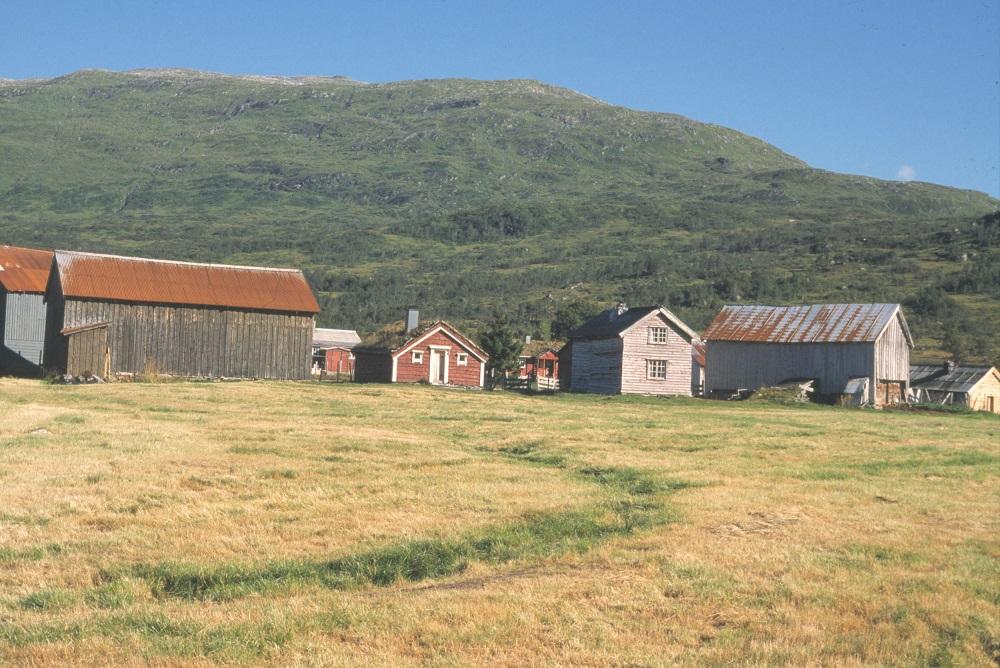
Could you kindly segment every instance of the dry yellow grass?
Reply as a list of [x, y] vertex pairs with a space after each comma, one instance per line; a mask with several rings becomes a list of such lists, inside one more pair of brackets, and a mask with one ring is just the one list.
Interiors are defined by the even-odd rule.
[[[537, 397], [416, 387], [263, 383], [175, 383], [62, 387], [4, 379], [0, 384], [0, 663], [39, 665], [255, 663], [312, 666], [338, 665], [485, 664], [990, 665], [1000, 659], [1000, 420], [989, 416], [890, 413], [696, 401], [578, 396]], [[358, 569], [397, 561], [405, 568], [390, 579]]]

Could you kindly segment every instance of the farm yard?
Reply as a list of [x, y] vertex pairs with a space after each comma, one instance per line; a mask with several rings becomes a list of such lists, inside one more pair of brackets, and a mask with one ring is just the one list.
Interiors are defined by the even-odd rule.
[[1000, 655], [1000, 419], [991, 415], [836, 409], [811, 405], [580, 395], [533, 396], [406, 386], [275, 382], [183, 382], [61, 386], [23, 380], [0, 380], [0, 663], [47, 665], [155, 663], [160, 665], [265, 664], [660, 665], [673, 663], [831, 665], [992, 665]]

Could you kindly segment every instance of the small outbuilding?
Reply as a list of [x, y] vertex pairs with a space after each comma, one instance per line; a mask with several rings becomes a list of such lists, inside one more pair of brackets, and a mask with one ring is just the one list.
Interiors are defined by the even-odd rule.
[[415, 310], [410, 312], [405, 323], [398, 322], [375, 333], [354, 349], [355, 361], [355, 380], [359, 382], [426, 383], [438, 385], [480, 388], [484, 386], [486, 364], [489, 358], [486, 352], [453, 326], [442, 320], [431, 323], [418, 323]]
[[313, 375], [331, 375], [341, 378], [353, 379], [355, 360], [353, 349], [362, 342], [356, 330], [323, 328], [314, 328], [312, 348], [313, 352], [313, 362], [312, 369]]
[[36, 376], [40, 374], [44, 358], [46, 307], [44, 295], [52, 264], [53, 252], [43, 250], [0, 245], [0, 375]]
[[524, 346], [518, 358], [518, 378], [537, 382], [539, 389], [559, 389], [559, 356], [555, 351], [561, 347], [561, 343], [557, 342], [537, 341], [527, 341]]
[[[693, 345], [698, 339], [698, 335], [674, 314], [662, 306], [645, 306], [632, 308], [620, 303], [581, 324], [569, 332], [570, 386], [571, 391], [606, 394], [692, 395]], [[560, 350], [560, 360], [566, 359]]]
[[45, 368], [75, 376], [91, 374], [107, 378], [120, 375], [165, 374], [180, 376], [279, 379], [304, 379], [310, 377], [311, 343], [318, 303], [300, 270], [170, 261], [56, 250], [46, 292], [47, 310], [45, 349]]
[[911, 365], [910, 370], [911, 396], [914, 402], [965, 406], [972, 410], [983, 411], [1000, 414], [1000, 372], [995, 367], [979, 366], [960, 366], [949, 362], [941, 365]]
[[906, 400], [909, 383], [909, 358], [913, 340], [899, 304], [822, 304], [793, 306], [727, 305], [713, 320], [705, 332], [706, 356], [711, 362], [706, 369], [706, 392], [714, 396], [729, 396], [783, 383], [789, 379], [814, 379], [816, 396], [829, 401], [879, 406], [899, 403]]

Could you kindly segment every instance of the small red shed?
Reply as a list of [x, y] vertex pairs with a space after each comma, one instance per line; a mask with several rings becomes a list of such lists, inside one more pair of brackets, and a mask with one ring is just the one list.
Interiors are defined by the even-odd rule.
[[404, 323], [398, 322], [376, 333], [353, 351], [355, 358], [355, 380], [359, 382], [425, 382], [436, 385], [483, 387], [488, 356], [483, 350], [449, 323], [440, 320], [429, 324], [422, 324], [412, 328], [407, 332]]
[[518, 376], [523, 379], [538, 380], [541, 385], [554, 388], [558, 386], [559, 370], [559, 355], [554, 351], [562, 345], [558, 342], [534, 341], [526, 343], [519, 357]]

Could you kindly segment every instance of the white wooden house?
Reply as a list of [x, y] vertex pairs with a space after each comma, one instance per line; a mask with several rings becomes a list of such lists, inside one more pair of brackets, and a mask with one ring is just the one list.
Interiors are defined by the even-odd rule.
[[621, 304], [590, 319], [570, 332], [570, 389], [574, 391], [608, 394], [692, 395], [692, 342], [698, 340], [697, 334], [669, 310], [659, 306], [647, 306], [632, 308]]

